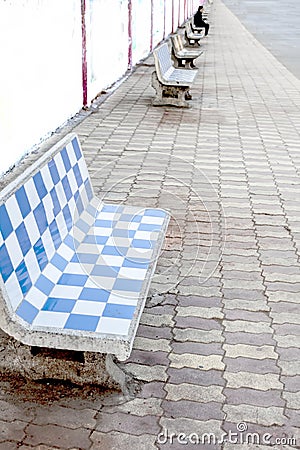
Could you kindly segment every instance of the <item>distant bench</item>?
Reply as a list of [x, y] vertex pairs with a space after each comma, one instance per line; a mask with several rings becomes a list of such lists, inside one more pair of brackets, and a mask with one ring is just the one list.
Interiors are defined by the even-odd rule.
[[112, 354], [123, 361], [129, 357], [152, 277], [163, 242], [169, 218], [167, 213], [161, 209], [110, 204], [105, 204], [95, 197], [78, 138], [75, 134], [69, 134], [2, 191], [0, 197], [1, 230], [0, 237], [0, 280], [2, 295], [0, 299], [0, 326], [5, 332], [27, 345], [63, 349], [98, 352]]
[[200, 42], [203, 37], [204, 37], [204, 33], [194, 32], [193, 32], [192, 28], [191, 23], [189, 20], [185, 25], [185, 37], [189, 45], [195, 47], [200, 46]]
[[198, 58], [203, 52], [202, 50], [188, 48], [184, 47], [182, 36], [179, 34], [175, 34], [171, 36], [172, 48], [172, 53], [177, 66], [178, 67], [185, 67], [189, 64], [190, 68], [195, 68], [194, 60]]
[[171, 105], [179, 107], [188, 107], [190, 106], [185, 98], [191, 99], [189, 91], [197, 73], [197, 70], [189, 70], [181, 68], [175, 68], [172, 62], [168, 44], [164, 43], [153, 51], [156, 71], [152, 75], [152, 85], [156, 92], [156, 96], [152, 104], [156, 106], [163, 105]]

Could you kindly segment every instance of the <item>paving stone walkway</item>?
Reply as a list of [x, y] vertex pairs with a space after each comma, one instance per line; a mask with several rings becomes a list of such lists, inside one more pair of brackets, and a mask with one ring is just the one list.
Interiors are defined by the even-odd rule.
[[172, 213], [166, 244], [158, 265], [149, 300], [143, 313], [131, 357], [123, 366], [141, 382], [141, 391], [129, 401], [117, 392], [88, 398], [63, 397], [45, 406], [38, 398], [14, 403], [2, 384], [0, 399], [0, 449], [69, 449], [102, 450], [126, 449], [137, 450], [197, 448], [212, 449], [238, 450], [242, 449], [293, 448], [300, 448], [300, 310], [300, 182], [300, 81], [273, 57], [242, 25], [220, 0], [215, 0], [211, 12], [211, 31], [203, 46], [205, 53], [198, 60], [199, 71], [192, 89], [192, 109], [150, 106], [154, 93], [150, 85], [153, 62], [152, 56], [138, 67], [101, 105], [98, 110], [74, 128], [82, 143], [96, 192], [106, 200], [163, 207]]

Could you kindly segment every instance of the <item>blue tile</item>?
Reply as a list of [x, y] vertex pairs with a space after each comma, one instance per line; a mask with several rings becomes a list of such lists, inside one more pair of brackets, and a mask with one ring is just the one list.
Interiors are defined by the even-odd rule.
[[16, 269], [16, 275], [23, 294], [25, 296], [30, 289], [32, 285], [31, 279], [29, 275], [27, 267], [24, 261], [25, 260], [23, 260]]
[[28, 199], [24, 186], [21, 187], [21, 188], [17, 190], [15, 194], [17, 201], [19, 207], [23, 218], [27, 217], [27, 216], [31, 211], [31, 207], [29, 203]]
[[45, 268], [48, 262], [48, 258], [42, 241], [41, 238], [36, 242], [36, 243], [33, 248], [41, 271]]
[[76, 302], [76, 300], [65, 299], [49, 297], [42, 308], [43, 311], [64, 312], [68, 313], [72, 311]]
[[121, 256], [125, 256], [127, 254], [128, 248], [126, 247], [105, 246], [100, 253], [104, 255]]
[[98, 210], [93, 206], [91, 204], [87, 204], [86, 209], [86, 211], [91, 215], [89, 216], [96, 217], [98, 213]]
[[78, 139], [76, 138], [75, 137], [72, 141], [72, 144], [74, 151], [75, 154], [78, 161], [82, 156], [82, 155], [79, 145]]
[[79, 219], [76, 223], [76, 227], [80, 229], [82, 231], [87, 234], [90, 228], [90, 225], [83, 220], [81, 219]]
[[85, 182], [84, 183], [87, 195], [89, 202], [93, 197], [93, 190], [89, 179], [87, 178]]
[[35, 209], [33, 212], [39, 231], [41, 235], [44, 233], [48, 226], [47, 218], [46, 215], [43, 203], [40, 203]]
[[110, 293], [109, 292], [102, 289], [94, 288], [83, 288], [83, 289], [79, 297], [80, 300], [94, 301], [99, 302], [104, 302], [106, 303], [110, 295]]
[[26, 228], [23, 222], [18, 226], [18, 227], [16, 230], [16, 234], [22, 253], [24, 257], [32, 247]]
[[[75, 252], [71, 260], [72, 264], [73, 262], [77, 263], [81, 262], [79, 261], [79, 257], [78, 256]], [[98, 260], [98, 257], [97, 258]]]
[[47, 190], [44, 183], [43, 179], [40, 172], [38, 172], [33, 176], [33, 180], [39, 197], [41, 200], [47, 195]]
[[48, 164], [48, 165], [50, 172], [52, 180], [55, 186], [60, 180], [60, 178], [58, 170], [56, 165], [54, 161], [55, 160], [51, 160]]
[[6, 282], [14, 270], [13, 266], [6, 248], [5, 244], [3, 244], [0, 248], [0, 270], [4, 283]]
[[107, 204], [108, 205], [103, 205], [102, 209], [101, 207], [101, 212], [116, 212], [121, 213], [123, 211], [124, 207], [119, 205]]
[[115, 222], [114, 222], [110, 220], [102, 220], [96, 219], [94, 225], [96, 227], [112, 228]]
[[84, 243], [93, 244], [105, 245], [109, 237], [108, 236], [104, 236], [86, 235], [83, 241]]
[[71, 189], [67, 175], [62, 179], [62, 183], [63, 187], [66, 197], [67, 201], [69, 201], [70, 200], [72, 196], [72, 192]]
[[77, 185], [79, 188], [83, 183], [83, 181], [81, 173], [79, 167], [78, 163], [76, 163], [73, 168], [74, 173]]
[[120, 221], [124, 221], [129, 223], [134, 222], [134, 223], [139, 222], [141, 221], [143, 216], [142, 215], [126, 214], [122, 214], [119, 219]]
[[74, 195], [75, 202], [78, 214], [80, 216], [84, 209], [84, 206], [80, 195], [78, 190]]
[[66, 172], [69, 172], [70, 168], [71, 170], [71, 165], [69, 157], [67, 153], [67, 152], [66, 148], [63, 148], [61, 152], [61, 154], [64, 165]]
[[61, 271], [63, 272], [66, 267], [68, 263], [67, 260], [60, 255], [56, 253], [51, 260], [51, 264]]
[[154, 217], [163, 217], [163, 219], [167, 215], [165, 211], [156, 209], [146, 209], [144, 213], [144, 215]]
[[122, 305], [110, 303], [107, 303], [105, 307], [102, 315], [105, 317], [119, 318], [126, 319], [132, 319], [133, 316], [135, 311], [135, 307], [134, 306], [126, 305]]
[[100, 256], [96, 254], [82, 253], [77, 253], [76, 255], [75, 253], [71, 261], [72, 262], [77, 262], [83, 264], [96, 264], [97, 261], [99, 257]]
[[142, 280], [119, 279], [118, 279], [115, 281], [113, 288], [115, 290], [125, 291], [140, 292], [143, 283]]
[[125, 259], [122, 265], [122, 267], [135, 268], [140, 268], [147, 269], [149, 265], [149, 260], [145, 259], [133, 258], [127, 258], [129, 259]]
[[137, 239], [133, 239], [132, 242], [132, 247], [136, 248], [151, 249], [153, 248], [153, 242], [150, 240]]
[[29, 301], [23, 300], [16, 312], [16, 314], [28, 323], [30, 323], [31, 324], [39, 312], [40, 311], [28, 302]]
[[58, 229], [56, 220], [54, 219], [52, 223], [51, 223], [49, 227], [52, 240], [56, 250], [58, 249], [62, 242], [59, 230]]
[[119, 267], [114, 267], [103, 265], [96, 265], [93, 269], [91, 273], [92, 277], [93, 276], [110, 277], [115, 278], [117, 277], [120, 269]]
[[95, 316], [84, 315], [76, 314], [70, 314], [70, 315], [64, 327], [66, 329], [71, 329], [85, 331], [89, 331], [91, 332], [96, 330], [99, 321], [99, 317]]
[[59, 201], [58, 198], [57, 193], [55, 188], [54, 188], [52, 189], [51, 189], [50, 193], [53, 205], [53, 211], [55, 218], [61, 210], [61, 206]]
[[58, 284], [62, 285], [75, 286], [84, 286], [88, 278], [88, 276], [87, 275], [77, 274], [63, 274], [58, 281]]
[[43, 275], [41, 274], [35, 284], [36, 288], [38, 289], [46, 295], [49, 295], [53, 288], [54, 288], [55, 284]]
[[71, 249], [75, 251], [74, 239], [69, 233], [64, 240], [64, 244], [66, 245]]
[[139, 231], [160, 231], [161, 229], [161, 225], [155, 224], [151, 224], [141, 223], [138, 228]]
[[3, 237], [4, 240], [10, 235], [13, 230], [13, 228], [5, 205], [1, 205], [0, 208], [0, 221], [1, 233]]
[[112, 237], [120, 237], [129, 238], [133, 238], [135, 234], [135, 230], [129, 230], [114, 228], [112, 231]]
[[63, 208], [63, 214], [67, 228], [68, 232], [69, 231], [71, 230], [73, 225], [73, 221], [70, 210], [68, 204]]

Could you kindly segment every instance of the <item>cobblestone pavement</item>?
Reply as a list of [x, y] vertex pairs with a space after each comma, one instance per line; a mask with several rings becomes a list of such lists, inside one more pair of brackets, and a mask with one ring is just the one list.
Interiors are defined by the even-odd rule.
[[[10, 393], [1, 383], [1, 449], [79, 449], [100, 450], [127, 449], [136, 450], [198, 448], [192, 444], [205, 433], [215, 434], [200, 448], [233, 450], [248, 449], [265, 449], [273, 442], [275, 449], [300, 447], [299, 409], [300, 403], [300, 314], [299, 310], [300, 286], [300, 186], [299, 181], [300, 159], [300, 82], [252, 37], [220, 0], [215, 0], [210, 18], [211, 32], [203, 45], [205, 52], [198, 60], [199, 71], [192, 92], [192, 109], [150, 106], [154, 93], [150, 85], [153, 62], [151, 57], [138, 67], [101, 105], [98, 112], [91, 114], [75, 128], [81, 140], [96, 191], [105, 200], [164, 207], [171, 211], [172, 217], [164, 250], [159, 262], [152, 286], [152, 295], [144, 310], [131, 357], [123, 366], [142, 382], [140, 393], [129, 401], [117, 392], [82, 398], [78, 395], [62, 396], [48, 405], [40, 401], [40, 395], [23, 401], [12, 401]], [[222, 434], [234, 432], [227, 443], [218, 442]], [[175, 435], [172, 445], [165, 437], [165, 431]], [[189, 442], [185, 446], [178, 442], [178, 438]], [[260, 445], [254, 445], [254, 432]], [[250, 444], [243, 443], [247, 433]], [[53, 389], [50, 384], [43, 389]]]

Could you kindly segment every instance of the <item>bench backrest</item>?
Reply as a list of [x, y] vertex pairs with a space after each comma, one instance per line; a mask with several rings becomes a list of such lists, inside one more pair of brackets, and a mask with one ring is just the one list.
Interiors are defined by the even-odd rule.
[[74, 216], [81, 214], [89, 204], [93, 196], [93, 192], [88, 173], [79, 142], [75, 134], [69, 134], [59, 145], [55, 146], [12, 183], [0, 193], [0, 272], [2, 276], [0, 282], [2, 289], [7, 295], [6, 302], [10, 310], [16, 311], [24, 296], [26, 295], [71, 229], [73, 225]]
[[155, 61], [156, 69], [158, 73], [158, 77], [160, 75], [163, 77], [172, 69], [174, 68], [171, 57], [168, 45], [169, 44], [165, 43], [160, 46], [154, 50], [154, 57]]
[[175, 51], [175, 52], [179, 52], [183, 50], [183, 48], [184, 48], [182, 39], [181, 35], [177, 34], [172, 36], [171, 35], [172, 44]]

